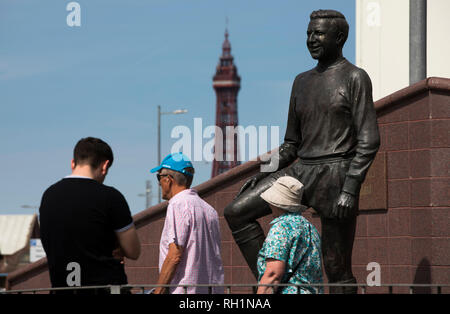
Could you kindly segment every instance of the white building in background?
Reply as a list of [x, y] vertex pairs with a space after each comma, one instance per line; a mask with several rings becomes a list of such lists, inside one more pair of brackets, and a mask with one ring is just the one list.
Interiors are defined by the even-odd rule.
[[36, 214], [32, 215], [0, 215], [0, 274], [10, 273], [16, 269], [45, 256], [45, 253], [40, 245], [40, 240], [38, 240], [40, 235], [38, 219]]
[[[409, 85], [409, 0], [356, 0], [356, 64], [368, 72], [373, 84], [373, 97], [375, 101]], [[450, 78], [450, 0], [427, 0], [427, 77], [437, 76]]]

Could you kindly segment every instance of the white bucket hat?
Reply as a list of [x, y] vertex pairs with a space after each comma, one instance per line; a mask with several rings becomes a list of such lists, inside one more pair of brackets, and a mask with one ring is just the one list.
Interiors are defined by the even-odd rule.
[[301, 204], [304, 189], [304, 185], [298, 180], [292, 177], [288, 176], [283, 176], [274, 182], [272, 186], [260, 195], [264, 200], [270, 204], [287, 211], [292, 212], [301, 212], [307, 209], [308, 207]]

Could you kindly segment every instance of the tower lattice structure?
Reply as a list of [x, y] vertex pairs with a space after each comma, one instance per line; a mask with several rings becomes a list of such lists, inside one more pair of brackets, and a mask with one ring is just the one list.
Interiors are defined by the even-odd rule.
[[235, 128], [238, 124], [237, 101], [237, 97], [240, 87], [240, 81], [241, 79], [233, 62], [233, 57], [231, 54], [231, 45], [228, 39], [228, 32], [226, 29], [225, 34], [225, 39], [222, 46], [222, 54], [220, 57], [219, 63], [216, 68], [216, 72], [213, 78], [213, 87], [216, 93], [216, 125], [222, 132], [216, 132], [215, 137], [215, 156], [212, 169], [212, 177], [225, 172], [239, 164], [237, 153], [238, 141], [237, 133]]

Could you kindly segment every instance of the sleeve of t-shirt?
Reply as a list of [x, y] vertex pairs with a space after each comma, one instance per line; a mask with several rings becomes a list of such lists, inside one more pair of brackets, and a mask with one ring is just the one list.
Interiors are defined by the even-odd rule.
[[190, 233], [191, 221], [191, 217], [189, 212], [185, 206], [188, 206], [187, 202], [179, 202], [181, 203], [169, 204], [166, 216], [166, 219], [169, 219], [168, 230], [169, 243], [174, 243], [179, 246], [186, 247], [187, 241], [189, 237]]
[[357, 143], [355, 152], [357, 153], [353, 158], [348, 169], [342, 190], [353, 195], [358, 195], [361, 185], [365, 178], [367, 172], [375, 157], [380, 145], [380, 139], [376, 113], [372, 97], [372, 88], [371, 81], [367, 73], [364, 70], [360, 69], [352, 74], [350, 81], [350, 94], [352, 106], [351, 108], [353, 119], [354, 129], [356, 133]]
[[291, 237], [288, 231], [288, 228], [285, 228], [282, 223], [275, 223], [271, 228], [266, 238], [266, 243], [265, 258], [271, 258], [282, 261], [286, 262], [288, 261], [291, 247]]
[[134, 225], [130, 210], [126, 200], [122, 194], [116, 189], [112, 188], [111, 191], [110, 202], [111, 200], [110, 207], [110, 219], [112, 227], [115, 232], [122, 232], [127, 230]]
[[301, 131], [300, 121], [297, 117], [295, 112], [296, 108], [296, 101], [295, 97], [297, 85], [297, 80], [299, 76], [297, 76], [293, 83], [291, 91], [290, 102], [289, 104], [288, 115], [286, 131], [284, 139], [284, 142], [293, 145], [297, 149], [300, 145], [302, 136]]

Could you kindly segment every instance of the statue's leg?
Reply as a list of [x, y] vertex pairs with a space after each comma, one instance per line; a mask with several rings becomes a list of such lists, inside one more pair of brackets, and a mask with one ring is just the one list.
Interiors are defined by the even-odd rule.
[[224, 210], [224, 215], [231, 230], [233, 236], [245, 259], [256, 279], [258, 279], [257, 262], [258, 254], [265, 240], [265, 235], [263, 230], [257, 220], [257, 219], [265, 216], [271, 213], [270, 207], [259, 195], [269, 188], [275, 180], [271, 175], [263, 179], [252, 189], [248, 188], [237, 198], [232, 201]]
[[[327, 275], [329, 283], [356, 283], [356, 280], [352, 272], [352, 265], [351, 261], [353, 245], [355, 233], [357, 216], [353, 216], [344, 220], [340, 220], [332, 218], [321, 218], [322, 230], [322, 252], [325, 271]], [[344, 293], [349, 294], [358, 292], [356, 287], [330, 287], [330, 293]]]

